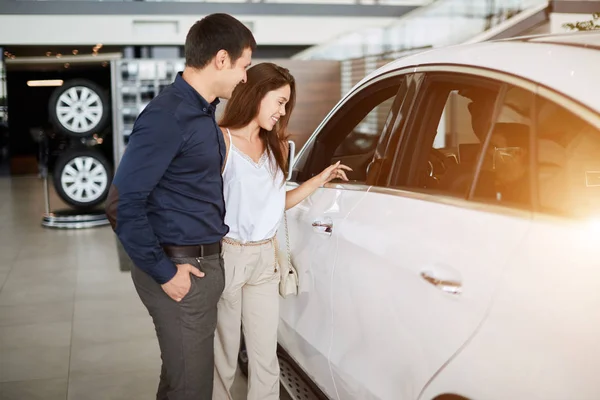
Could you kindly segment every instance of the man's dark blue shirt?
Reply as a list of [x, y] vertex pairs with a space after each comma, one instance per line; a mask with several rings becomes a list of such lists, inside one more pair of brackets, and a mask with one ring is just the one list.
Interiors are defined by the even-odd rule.
[[190, 245], [218, 243], [229, 230], [224, 222], [225, 210], [221, 171], [226, 152], [223, 137], [215, 121], [215, 109], [219, 99], [210, 104], [182, 78], [180, 72], [173, 83], [150, 102], [137, 119], [125, 151], [113, 181], [106, 207], [110, 221], [126, 251], [136, 266], [145, 271], [161, 284], [169, 281], [177, 271], [176, 267], [166, 254], [160, 245]]

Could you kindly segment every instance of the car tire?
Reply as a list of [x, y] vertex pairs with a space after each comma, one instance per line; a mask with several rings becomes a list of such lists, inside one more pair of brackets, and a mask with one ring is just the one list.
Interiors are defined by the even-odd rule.
[[77, 209], [89, 209], [103, 202], [107, 197], [112, 179], [112, 169], [110, 164], [106, 159], [99, 151], [91, 149], [73, 149], [67, 151], [58, 158], [54, 170], [54, 185], [57, 193], [62, 200], [71, 206]]
[[78, 138], [91, 136], [96, 133], [100, 133], [107, 127], [109, 122], [110, 108], [109, 97], [103, 88], [91, 81], [83, 79], [74, 79], [67, 82], [53, 91], [49, 101], [49, 117], [52, 124], [61, 132], [67, 135]]

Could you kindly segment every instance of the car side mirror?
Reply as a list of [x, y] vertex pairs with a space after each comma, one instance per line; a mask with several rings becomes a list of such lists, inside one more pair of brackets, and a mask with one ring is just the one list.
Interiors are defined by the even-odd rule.
[[292, 140], [288, 140], [288, 171], [287, 175], [286, 180], [287, 181], [291, 180], [292, 176], [292, 167], [295, 161], [295, 144]]

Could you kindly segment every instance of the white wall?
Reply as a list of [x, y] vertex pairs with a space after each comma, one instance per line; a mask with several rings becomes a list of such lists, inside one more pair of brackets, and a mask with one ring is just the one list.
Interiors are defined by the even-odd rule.
[[[202, 15], [186, 16], [175, 16], [69, 15], [0, 15], [0, 45], [93, 45], [100, 43], [107, 45], [183, 45], [189, 27]], [[343, 33], [367, 27], [382, 26], [393, 22], [396, 18], [370, 17], [305, 17], [283, 16], [255, 16], [247, 15], [238, 18], [250, 27], [259, 45], [308, 45], [324, 43]]]

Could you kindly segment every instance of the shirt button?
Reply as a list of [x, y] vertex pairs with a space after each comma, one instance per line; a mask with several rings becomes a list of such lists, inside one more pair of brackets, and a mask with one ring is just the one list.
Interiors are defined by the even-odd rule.
[[207, 110], [207, 108], [203, 108], [203, 111], [206, 112]]

